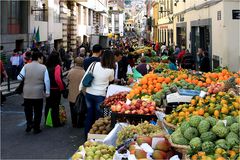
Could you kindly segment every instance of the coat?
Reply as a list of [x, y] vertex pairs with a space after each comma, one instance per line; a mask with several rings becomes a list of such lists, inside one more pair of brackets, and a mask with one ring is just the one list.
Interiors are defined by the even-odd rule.
[[82, 79], [85, 73], [84, 69], [82, 67], [76, 66], [72, 68], [69, 72], [67, 76], [68, 82], [69, 82], [68, 85], [69, 92], [68, 97], [69, 102], [74, 103], [75, 103], [76, 99], [77, 95], [78, 97], [79, 91], [79, 86]]

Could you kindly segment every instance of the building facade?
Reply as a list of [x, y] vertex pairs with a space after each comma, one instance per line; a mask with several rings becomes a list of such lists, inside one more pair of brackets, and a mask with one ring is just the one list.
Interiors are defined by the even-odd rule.
[[153, 2], [152, 0], [152, 13], [153, 11], [152, 18], [152, 29], [153, 33], [152, 37], [152, 41], [157, 42], [159, 41], [158, 36], [158, 27], [159, 11], [159, 2], [158, 0], [154, 0]]
[[204, 49], [209, 52], [209, 57], [211, 60], [211, 64], [213, 68], [220, 66], [227, 66], [230, 70], [235, 71], [240, 71], [240, 49], [239, 45], [240, 37], [240, 4], [239, 0], [218, 0], [212, 1], [198, 0], [184, 1], [179, 0], [177, 4], [176, 2], [173, 9], [173, 23], [174, 41], [176, 45], [184, 47], [188, 49], [196, 55], [197, 50], [199, 47]]
[[169, 46], [173, 45], [173, 1], [171, 0], [159, 0], [159, 5], [158, 18], [159, 16], [158, 23], [158, 31], [157, 29], [158, 41], [161, 42], [166, 43], [167, 46]]
[[33, 40], [33, 34], [39, 30], [39, 39], [38, 43], [43, 46], [47, 46], [50, 52], [53, 47], [57, 50], [61, 44], [66, 49], [74, 49], [83, 42], [89, 42], [90, 36], [95, 34], [100, 35], [108, 35], [108, 27], [107, 0], [33, 0], [29, 1], [21, 0], [15, 1], [0, 1], [1, 15], [1, 46], [3, 46], [5, 52], [10, 53], [15, 49], [22, 50], [32, 46]]
[[124, 5], [124, 0], [108, 0], [108, 10], [109, 18], [108, 16], [109, 31], [107, 32], [122, 36], [124, 33], [124, 22], [125, 18]]

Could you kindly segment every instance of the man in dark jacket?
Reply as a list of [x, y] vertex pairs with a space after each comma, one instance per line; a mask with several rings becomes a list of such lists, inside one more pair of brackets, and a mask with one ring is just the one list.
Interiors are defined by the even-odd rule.
[[205, 72], [210, 72], [211, 71], [210, 60], [208, 56], [208, 52], [204, 51], [203, 54], [203, 56], [200, 60], [200, 71]]
[[194, 56], [189, 52], [188, 52], [183, 56], [182, 60], [181, 67], [185, 69], [190, 69], [194, 70], [195, 66], [194, 68], [195, 64], [194, 66]]

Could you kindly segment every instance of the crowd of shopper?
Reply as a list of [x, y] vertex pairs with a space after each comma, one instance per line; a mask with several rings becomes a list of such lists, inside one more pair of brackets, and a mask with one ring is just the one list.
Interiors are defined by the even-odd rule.
[[[43, 119], [46, 121], [50, 107], [53, 127], [59, 127], [63, 126], [59, 118], [59, 107], [61, 100], [62, 94], [67, 88], [69, 89], [68, 98], [71, 116], [72, 127], [85, 127], [85, 136], [88, 133], [92, 125], [98, 118], [103, 116], [102, 110], [100, 108], [100, 104], [104, 101], [109, 84], [113, 83], [118, 84], [123, 84], [127, 79], [127, 73], [128, 67], [135, 67], [140, 74], [145, 75], [151, 71], [151, 67], [147, 63], [146, 56], [150, 57], [155, 56], [168, 56], [169, 68], [173, 70], [177, 70], [182, 68], [187, 69], [194, 69], [206, 72], [210, 71], [210, 61], [208, 55], [208, 53], [201, 48], [199, 48], [197, 54], [195, 55], [184, 49], [177, 47], [173, 51], [173, 48], [167, 46], [163, 43], [152, 44], [147, 44], [153, 48], [147, 52], [145, 56], [137, 57], [128, 53], [134, 51], [132, 42], [126, 38], [125, 40], [121, 40], [111, 48], [107, 49], [103, 49], [101, 45], [97, 44], [92, 47], [91, 53], [86, 45], [81, 45], [75, 52], [71, 49], [66, 52], [62, 46], [59, 51], [54, 50], [50, 53], [46, 54], [45, 52], [38, 49], [28, 50], [22, 54], [14, 50], [10, 60], [12, 67], [13, 79], [24, 80], [23, 96], [24, 100], [24, 109], [27, 122], [26, 132], [30, 132], [33, 128], [35, 134], [41, 132], [40, 126], [43, 107], [43, 101], [46, 97], [46, 103], [44, 111], [45, 118]], [[74, 109], [76, 100], [80, 93], [83, 93], [86, 104], [86, 114], [79, 115]], [[90, 86], [86, 87], [83, 84], [83, 79], [87, 76], [90, 71], [94, 77]], [[8, 78], [1, 61], [1, 83], [6, 78]], [[67, 77], [66, 76], [67, 82], [65, 83], [63, 79], [63, 70], [69, 70]], [[136, 62], [139, 57], [140, 63], [136, 66]]]

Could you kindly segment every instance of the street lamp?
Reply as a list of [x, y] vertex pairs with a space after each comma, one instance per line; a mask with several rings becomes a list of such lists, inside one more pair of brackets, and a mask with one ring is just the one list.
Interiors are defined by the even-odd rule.
[[48, 10], [47, 8], [46, 10], [46, 4], [44, 2], [42, 5], [42, 8], [35, 7], [31, 6], [31, 13], [32, 15], [34, 11], [43, 11], [44, 12]]

